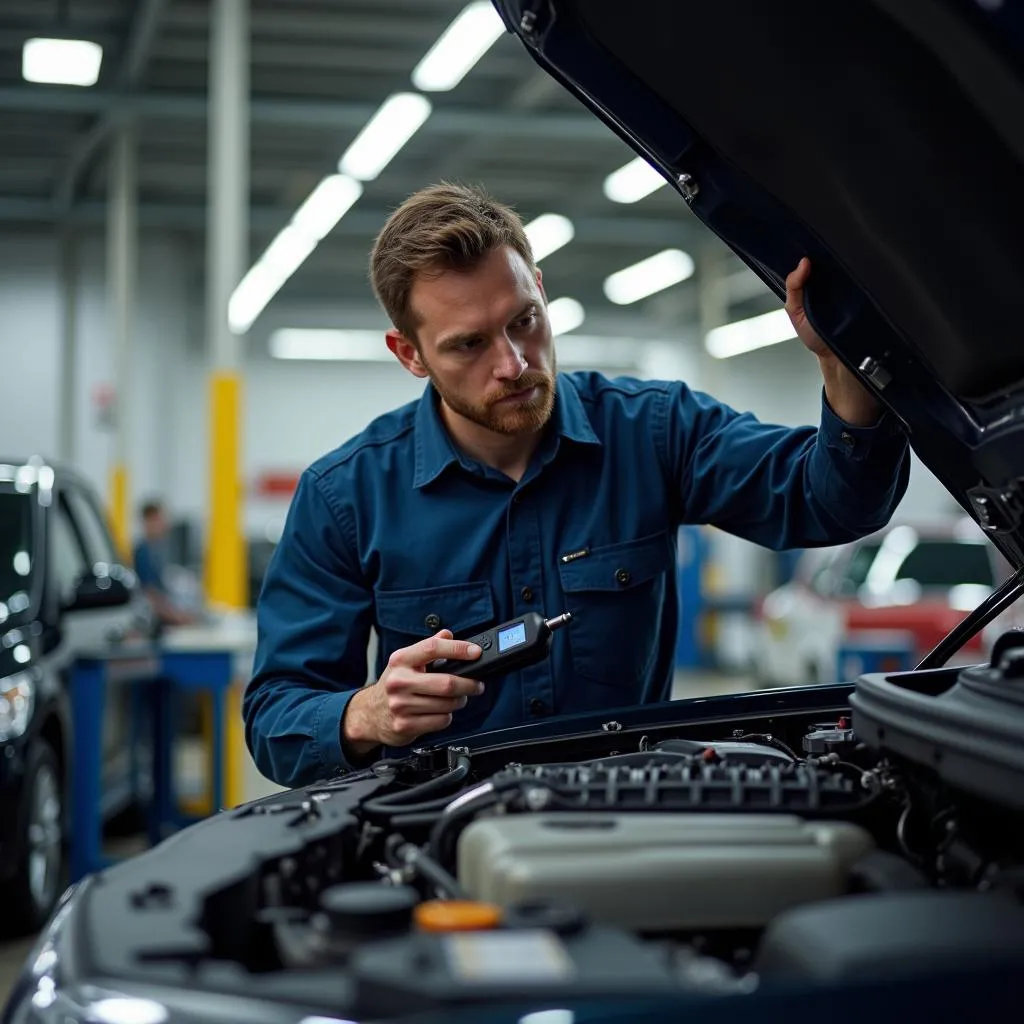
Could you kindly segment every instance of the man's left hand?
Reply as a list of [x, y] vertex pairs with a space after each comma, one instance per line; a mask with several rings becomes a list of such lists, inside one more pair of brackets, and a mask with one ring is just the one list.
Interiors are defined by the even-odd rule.
[[806, 347], [818, 357], [823, 378], [826, 397], [832, 409], [839, 418], [851, 426], [869, 426], [877, 421], [881, 412], [881, 405], [873, 396], [832, 352], [810, 324], [805, 312], [803, 298], [804, 288], [811, 271], [810, 260], [804, 257], [786, 279], [786, 310], [798, 336]]

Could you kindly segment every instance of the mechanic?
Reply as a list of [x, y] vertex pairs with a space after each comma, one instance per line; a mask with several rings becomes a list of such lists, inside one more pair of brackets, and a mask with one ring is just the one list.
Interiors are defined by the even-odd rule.
[[191, 625], [198, 621], [196, 614], [184, 607], [174, 598], [166, 579], [169, 524], [163, 504], [159, 500], [153, 499], [143, 503], [141, 507], [142, 535], [134, 547], [133, 556], [134, 569], [144, 593], [153, 608], [161, 627]]
[[[407, 371], [429, 382], [420, 399], [374, 420], [363, 432], [315, 462], [302, 474], [258, 601], [258, 648], [243, 702], [246, 741], [260, 771], [280, 784], [294, 787], [406, 751], [419, 738], [447, 739], [561, 715], [668, 699], [673, 673], [677, 612], [675, 543], [679, 524], [709, 524], [772, 549], [837, 545], [876, 531], [888, 522], [908, 484], [910, 455], [904, 431], [829, 350], [805, 317], [801, 299], [811, 264], [803, 259], [787, 279], [787, 311], [802, 342], [817, 357], [823, 379], [821, 426], [792, 429], [760, 422], [678, 382], [608, 379], [596, 373], [558, 373], [542, 278], [517, 214], [479, 189], [443, 183], [412, 195], [389, 217], [370, 256], [372, 286], [391, 323], [385, 344]], [[435, 657], [473, 659], [480, 651], [455, 638], [531, 611], [575, 617], [554, 639], [548, 660], [487, 684], [425, 670]], [[366, 686], [370, 630], [379, 638], [375, 670]]]

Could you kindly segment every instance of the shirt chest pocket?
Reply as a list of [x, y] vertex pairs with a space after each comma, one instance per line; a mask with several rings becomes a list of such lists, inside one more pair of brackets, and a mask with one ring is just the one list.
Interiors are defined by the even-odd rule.
[[494, 607], [491, 585], [485, 581], [410, 590], [377, 590], [375, 596], [378, 632], [385, 664], [392, 651], [411, 645], [444, 629], [449, 629], [457, 638], [494, 624]]
[[585, 555], [558, 565], [567, 608], [576, 619], [566, 631], [566, 640], [571, 647], [574, 671], [582, 677], [607, 685], [628, 684], [646, 674], [655, 656], [661, 631], [667, 572], [675, 567], [673, 549], [667, 534], [659, 534], [593, 549]]

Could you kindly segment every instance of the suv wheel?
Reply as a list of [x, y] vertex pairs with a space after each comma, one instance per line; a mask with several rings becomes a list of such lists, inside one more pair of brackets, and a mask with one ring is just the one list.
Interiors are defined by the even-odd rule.
[[58, 762], [54, 751], [45, 740], [36, 739], [28, 760], [15, 840], [22, 853], [21, 861], [12, 879], [6, 884], [3, 898], [5, 909], [5, 930], [20, 935], [40, 930], [50, 917], [66, 883], [66, 855], [62, 824], [64, 794]]

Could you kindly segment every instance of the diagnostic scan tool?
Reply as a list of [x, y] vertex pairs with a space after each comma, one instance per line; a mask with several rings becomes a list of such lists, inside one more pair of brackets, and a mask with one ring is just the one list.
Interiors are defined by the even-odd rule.
[[541, 661], [549, 653], [552, 633], [572, 621], [572, 614], [567, 612], [550, 619], [532, 612], [465, 639], [480, 646], [482, 653], [476, 660], [438, 659], [427, 666], [428, 671], [455, 675], [480, 680], [497, 677]]

